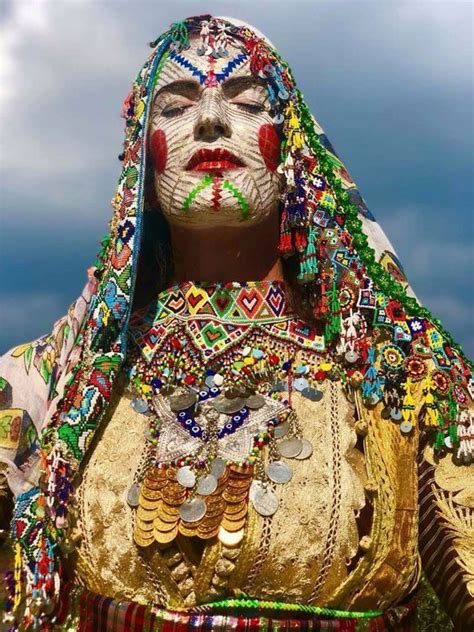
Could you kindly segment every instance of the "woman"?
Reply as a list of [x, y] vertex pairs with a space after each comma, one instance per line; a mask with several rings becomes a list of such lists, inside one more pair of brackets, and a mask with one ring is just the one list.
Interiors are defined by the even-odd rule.
[[200, 15], [175, 24], [156, 41], [123, 106], [127, 129], [111, 228], [82, 296], [48, 337], [13, 350], [2, 359], [2, 402], [8, 429], [1, 453], [7, 479], [16, 497], [12, 528], [16, 568], [8, 577], [10, 622], [18, 615], [26, 628], [70, 627], [84, 630], [199, 629], [413, 629], [414, 592], [419, 578], [418, 527], [425, 568], [460, 631], [472, 629], [472, 476], [473, 427], [470, 415], [470, 368], [459, 347], [412, 295], [392, 249], [296, 87], [290, 71], [267, 39], [236, 20]]

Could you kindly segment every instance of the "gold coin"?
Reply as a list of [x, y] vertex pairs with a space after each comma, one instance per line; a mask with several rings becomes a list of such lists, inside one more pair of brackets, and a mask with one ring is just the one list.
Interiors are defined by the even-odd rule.
[[166, 479], [170, 481], [176, 481], [176, 477], [177, 469], [173, 467], [168, 467], [166, 470]]
[[234, 514], [239, 512], [248, 505], [246, 498], [245, 500], [235, 503], [226, 503], [225, 512], [227, 514]]
[[228, 502], [233, 503], [237, 503], [241, 502], [246, 499], [248, 493], [246, 489], [243, 493], [235, 494], [228, 488], [223, 492], [223, 498]]
[[195, 537], [197, 534], [197, 529], [195, 528], [190, 528], [186, 527], [183, 523], [180, 523], [178, 530], [180, 534], [186, 537]]
[[159, 499], [155, 500], [148, 500], [148, 499], [141, 496], [140, 495], [139, 502], [139, 506], [140, 506], [147, 510], [151, 510], [156, 509], [160, 501]]
[[136, 520], [135, 524], [135, 528], [141, 531], [147, 532], [152, 530], [153, 528], [153, 523], [152, 521], [148, 522], [146, 522], [137, 517]]
[[230, 547], [238, 545], [242, 541], [244, 534], [244, 528], [236, 532], [229, 532], [221, 526], [218, 533], [218, 537], [221, 542], [225, 545]]
[[160, 481], [166, 478], [166, 471], [164, 468], [160, 468], [155, 466], [151, 466], [146, 472], [146, 475], [145, 475], [147, 479], [155, 481]]
[[164, 505], [167, 505], [172, 508], [176, 508], [181, 506], [186, 499], [186, 495], [179, 497], [171, 497], [163, 495], [163, 498], [162, 498]]
[[154, 490], [147, 487], [143, 486], [141, 490], [140, 491], [140, 497], [144, 497], [148, 500], [158, 500], [161, 498], [162, 494], [161, 490]]
[[251, 469], [250, 471], [248, 467], [240, 466], [239, 466], [235, 464], [231, 464], [229, 467], [231, 477], [238, 476], [243, 476], [248, 477], [251, 473]]
[[201, 539], [207, 540], [215, 537], [219, 534], [220, 525], [218, 524], [214, 530], [207, 532], [202, 531], [198, 528], [197, 536]]
[[134, 533], [134, 539], [135, 543], [141, 547], [146, 547], [150, 545], [155, 541], [154, 536], [155, 535], [151, 534], [151, 537], [145, 537], [141, 532], [136, 530]]
[[227, 519], [235, 521], [239, 520], [247, 515], [248, 511], [248, 508], [247, 503], [241, 510], [235, 513], [230, 513], [226, 511], [225, 511], [224, 515]]
[[163, 509], [163, 505], [158, 508], [158, 516], [163, 522], [172, 523], [176, 522], [178, 520], [179, 516], [179, 512], [177, 511], [173, 513], [168, 513]]
[[222, 520], [221, 525], [226, 531], [231, 532], [236, 532], [242, 529], [245, 525], [246, 521], [246, 517], [243, 518], [237, 521], [233, 521], [229, 520], [224, 516]]
[[136, 513], [137, 518], [139, 518], [147, 522], [152, 521], [157, 515], [157, 509], [149, 510], [143, 508], [143, 507], [139, 506]]
[[166, 532], [170, 531], [176, 527], [176, 522], [172, 523], [168, 523], [163, 521], [158, 517], [156, 518], [155, 518], [152, 524], [154, 532], [155, 531]]
[[176, 525], [173, 529], [167, 532], [163, 532], [154, 530], [153, 532], [156, 541], [161, 544], [167, 544], [173, 541], [176, 537], [178, 533], [178, 526]]
[[152, 491], [157, 492], [163, 489], [166, 483], [166, 478], [161, 481], [157, 481], [150, 479], [145, 479], [143, 483], [142, 490], [145, 488]]
[[[159, 515], [162, 516], [162, 514], [166, 514], [169, 518], [177, 519], [179, 515], [179, 506], [171, 506], [167, 504], [163, 501], [161, 505], [159, 508]], [[170, 521], [165, 518], [162, 518], [166, 521]]]

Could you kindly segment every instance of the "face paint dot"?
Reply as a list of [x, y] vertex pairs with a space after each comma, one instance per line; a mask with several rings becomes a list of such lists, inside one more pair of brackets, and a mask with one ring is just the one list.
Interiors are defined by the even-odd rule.
[[167, 144], [165, 132], [161, 129], [157, 129], [152, 135], [150, 141], [150, 153], [153, 160], [155, 171], [159, 174], [163, 173], [166, 167], [167, 155]]
[[261, 126], [258, 133], [258, 142], [260, 151], [266, 166], [269, 171], [275, 171], [280, 163], [280, 140], [274, 125], [268, 123]]

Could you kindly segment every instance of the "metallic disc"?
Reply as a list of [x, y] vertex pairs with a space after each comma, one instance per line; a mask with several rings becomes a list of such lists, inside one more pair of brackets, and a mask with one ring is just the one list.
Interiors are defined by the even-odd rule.
[[312, 401], [320, 401], [323, 397], [323, 392], [313, 387], [307, 387], [307, 388], [302, 389], [301, 394]]
[[278, 449], [281, 455], [288, 458], [294, 458], [300, 454], [302, 450], [303, 446], [302, 440], [295, 437], [292, 438], [283, 440], [278, 446]]
[[253, 480], [250, 487], [249, 494], [249, 498], [252, 503], [254, 499], [257, 492], [263, 490], [267, 488], [267, 485], [266, 485], [259, 480]]
[[186, 501], [180, 506], [179, 510], [179, 514], [180, 518], [186, 522], [196, 522], [202, 519], [206, 512], [207, 508], [206, 504], [204, 500], [199, 498], [194, 498]]
[[313, 451], [313, 446], [311, 442], [306, 439], [302, 439], [303, 446], [302, 450], [295, 458], [298, 460], [303, 460], [308, 458], [312, 455]]
[[348, 350], [345, 354], [344, 358], [347, 363], [352, 364], [356, 363], [359, 359], [359, 357], [360, 357], [358, 353], [352, 350]]
[[303, 377], [299, 377], [301, 378], [298, 378], [293, 381], [293, 385], [296, 390], [300, 392], [307, 388], [308, 388], [309, 384], [308, 380]]
[[254, 395], [250, 395], [246, 400], [246, 406], [251, 409], [259, 409], [265, 405], [265, 399], [262, 395], [256, 394]]
[[273, 436], [276, 438], [280, 438], [284, 436], [288, 433], [289, 429], [289, 422], [285, 421], [285, 422], [281, 423], [274, 428], [273, 432]]
[[135, 398], [131, 400], [131, 405], [134, 410], [139, 413], [143, 414], [147, 412], [148, 410], [148, 404], [146, 400], [142, 398]]
[[400, 425], [400, 430], [403, 434], [407, 434], [411, 432], [413, 428], [413, 426], [410, 422], [406, 421], [403, 421]]
[[212, 494], [216, 490], [217, 486], [217, 478], [213, 474], [209, 474], [198, 480], [197, 489], [196, 487], [197, 493], [206, 496]]
[[210, 473], [212, 474], [218, 479], [225, 473], [226, 469], [226, 464], [224, 460], [219, 458], [217, 458], [212, 461]]
[[402, 418], [402, 413], [400, 409], [398, 408], [391, 408], [390, 415], [391, 419], [394, 421], [400, 421]]
[[188, 409], [196, 403], [197, 399], [196, 393], [189, 392], [176, 395], [174, 395], [169, 398], [170, 407], [173, 412], [177, 412]]
[[138, 507], [139, 503], [140, 489], [138, 484], [134, 483], [129, 489], [127, 493], [127, 501], [128, 505], [132, 508], [134, 508]]
[[220, 527], [218, 534], [218, 539], [226, 546], [235, 546], [239, 544], [242, 540], [244, 535], [244, 528], [236, 532], [229, 532], [222, 527]]
[[279, 502], [277, 497], [274, 492], [270, 489], [260, 489], [255, 492], [252, 499], [252, 503], [255, 509], [260, 515], [265, 517], [272, 516], [277, 510], [279, 506]]
[[226, 414], [233, 414], [237, 412], [242, 409], [245, 405], [246, 399], [241, 397], [229, 398], [224, 397], [226, 396], [219, 395], [213, 399], [212, 404], [217, 411]]
[[270, 391], [273, 392], [284, 392], [288, 390], [288, 387], [287, 382], [283, 381], [279, 381], [274, 383], [271, 387]]
[[176, 479], [183, 487], [190, 488], [194, 487], [196, 480], [196, 476], [194, 472], [190, 466], [184, 466], [177, 469]]
[[280, 484], [284, 484], [290, 481], [292, 477], [293, 473], [291, 469], [285, 462], [281, 461], [274, 461], [269, 463], [266, 469], [266, 472], [270, 480], [276, 483]]

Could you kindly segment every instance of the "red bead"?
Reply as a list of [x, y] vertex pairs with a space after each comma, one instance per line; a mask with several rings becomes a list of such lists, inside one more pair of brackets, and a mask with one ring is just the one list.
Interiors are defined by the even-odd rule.
[[269, 357], [269, 361], [271, 365], [274, 365], [279, 364], [280, 361], [278, 356], [274, 354], [271, 354]]
[[314, 376], [317, 381], [323, 381], [326, 377], [326, 373], [323, 371], [317, 371]]
[[192, 384], [193, 384], [197, 381], [196, 380], [195, 376], [191, 375], [186, 375], [185, 379], [184, 377], [184, 382], [189, 385]]
[[181, 345], [182, 346], [180, 342], [177, 338], [172, 338], [171, 341], [171, 345], [177, 350], [181, 349]]

